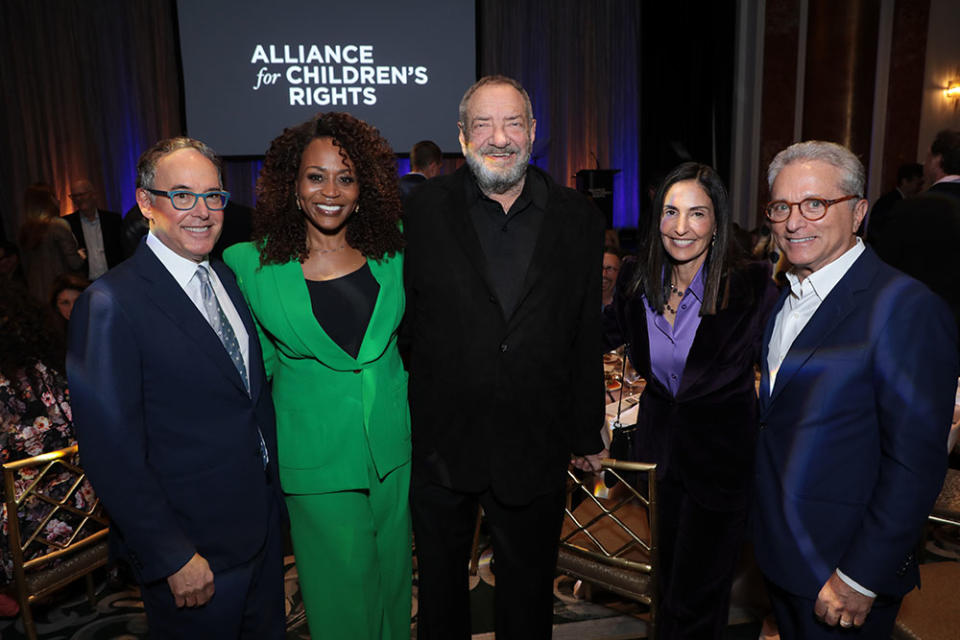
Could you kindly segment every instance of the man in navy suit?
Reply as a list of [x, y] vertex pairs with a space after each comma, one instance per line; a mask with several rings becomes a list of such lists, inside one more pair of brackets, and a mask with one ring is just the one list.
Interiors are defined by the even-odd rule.
[[837, 624], [852, 636], [889, 639], [902, 596], [917, 584], [918, 572], [914, 549], [946, 473], [946, 439], [951, 421], [957, 375], [956, 334], [948, 307], [924, 285], [883, 263], [855, 234], [867, 210], [862, 163], [848, 150], [830, 142], [798, 142], [776, 156], [767, 171], [772, 200], [766, 209], [774, 236], [790, 263], [789, 282], [768, 325], [764, 341], [760, 428], [758, 443], [754, 540], [758, 564], [766, 577], [783, 640], [835, 637]]
[[90, 286], [74, 307], [67, 365], [75, 424], [86, 472], [111, 515], [113, 538], [138, 575], [152, 638], [283, 638], [285, 633], [282, 566], [281, 505], [276, 475], [270, 459], [275, 451], [275, 418], [254, 323], [231, 272], [221, 263], [207, 260], [220, 233], [228, 194], [222, 191], [218, 158], [209, 147], [194, 139], [176, 138], [161, 141], [142, 155], [138, 164], [137, 201], [151, 229], [132, 257]]

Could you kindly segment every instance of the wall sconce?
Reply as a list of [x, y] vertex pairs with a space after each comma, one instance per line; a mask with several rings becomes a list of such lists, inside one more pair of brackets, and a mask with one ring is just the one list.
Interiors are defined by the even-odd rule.
[[944, 94], [947, 99], [960, 99], [960, 81], [950, 81], [947, 87], [944, 91]]

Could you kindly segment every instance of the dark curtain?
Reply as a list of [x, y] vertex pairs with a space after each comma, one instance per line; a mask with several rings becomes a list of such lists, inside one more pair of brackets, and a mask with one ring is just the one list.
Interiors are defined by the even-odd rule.
[[[33, 181], [50, 182], [61, 197], [63, 214], [74, 209], [67, 196], [71, 180], [88, 176], [101, 193], [103, 208], [124, 212], [134, 204], [135, 164], [140, 152], [160, 138], [184, 134], [175, 7], [173, 0], [9, 0], [0, 4], [0, 83], [5, 99], [0, 102], [4, 153], [0, 154], [0, 206], [7, 237], [15, 237], [22, 215], [22, 192]], [[576, 170], [595, 167], [621, 169], [615, 180], [614, 225], [634, 226], [639, 205], [639, 2], [617, 0], [478, 0], [480, 73], [502, 73], [516, 78], [529, 90], [538, 124], [535, 161], [563, 184], [572, 185]], [[259, 159], [240, 158], [226, 162], [225, 181], [235, 200], [251, 206]]]
[[706, 3], [695, 0], [675, 0], [671, 2], [643, 2], [640, 8], [644, 27], [640, 57], [645, 96], [641, 111], [640, 123], [644, 136], [641, 159], [645, 184], [655, 179], [659, 172], [665, 173], [681, 162], [691, 160], [712, 165], [728, 185], [730, 184], [731, 136], [736, 19], [736, 4], [728, 0]]
[[182, 134], [181, 100], [174, 7], [170, 0], [43, 0], [10, 0], [0, 4], [0, 85], [4, 97], [0, 104], [0, 120], [3, 132], [0, 160], [0, 200], [7, 237], [15, 237], [22, 215], [22, 195], [27, 184], [39, 181], [51, 183], [60, 197], [62, 214], [74, 210], [68, 197], [70, 181], [87, 176], [100, 191], [102, 208], [123, 212], [134, 203], [135, 168], [139, 152], [160, 138]]
[[537, 125], [534, 160], [560, 183], [573, 186], [573, 177], [579, 169], [620, 169], [614, 181], [614, 227], [635, 226], [639, 207], [640, 91], [639, 75], [640, 3], [632, 0], [529, 0], [521, 2], [502, 0], [478, 0], [479, 16], [478, 43], [481, 75], [498, 73], [516, 78], [530, 94]]

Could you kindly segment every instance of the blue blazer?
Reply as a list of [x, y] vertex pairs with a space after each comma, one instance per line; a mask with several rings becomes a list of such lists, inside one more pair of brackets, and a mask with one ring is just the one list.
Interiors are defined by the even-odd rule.
[[74, 420], [84, 468], [110, 515], [113, 529], [143, 583], [158, 580], [176, 572], [196, 551], [206, 558], [215, 574], [254, 557], [266, 539], [271, 501], [279, 499], [278, 482], [269, 481], [263, 467], [256, 428], [260, 429], [275, 460], [275, 419], [255, 326], [231, 272], [220, 262], [211, 262], [243, 321], [250, 339], [249, 396], [235, 367], [210, 325], [144, 241], [134, 255], [91, 285], [78, 300], [71, 318], [67, 366]]
[[757, 563], [768, 578], [791, 593], [813, 600], [836, 567], [861, 585], [880, 594], [899, 596], [911, 590], [919, 578], [913, 551], [943, 481], [947, 462], [946, 441], [952, 414], [957, 377], [956, 330], [948, 307], [924, 285], [883, 263], [868, 247], [833, 289], [789, 349], [771, 391], [767, 359], [772, 326], [789, 290], [784, 292], [766, 328], [763, 344], [755, 513], [752, 527]]

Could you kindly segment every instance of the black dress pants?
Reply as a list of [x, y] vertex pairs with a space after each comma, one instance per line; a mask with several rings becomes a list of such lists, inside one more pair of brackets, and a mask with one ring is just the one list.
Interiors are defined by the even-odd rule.
[[723, 511], [707, 509], [691, 498], [679, 482], [667, 476], [658, 483], [658, 502], [661, 579], [661, 600], [658, 615], [658, 638], [665, 640], [714, 640], [722, 638], [728, 621], [731, 586], [745, 535], [746, 509]]
[[418, 562], [418, 640], [465, 640], [471, 637], [468, 566], [478, 504], [483, 507], [493, 546], [495, 565], [495, 632], [498, 640], [546, 640], [551, 637], [553, 606], [553, 589], [565, 493], [563, 485], [558, 482], [558, 489], [521, 506], [504, 505], [488, 490], [480, 494], [459, 492], [434, 484], [424, 484], [414, 481], [411, 488], [411, 507]]

